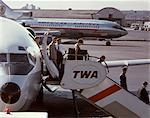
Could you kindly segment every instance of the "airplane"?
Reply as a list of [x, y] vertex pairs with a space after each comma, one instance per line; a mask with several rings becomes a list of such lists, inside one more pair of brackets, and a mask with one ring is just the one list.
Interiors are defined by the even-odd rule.
[[[35, 101], [40, 92], [42, 86], [41, 63], [41, 53], [39, 48], [37, 44], [36, 44], [32, 35], [26, 28], [16, 22], [6, 18], [0, 17], [0, 37], [1, 35], [0, 42], [0, 98], [0, 111], [4, 111], [4, 109], [8, 108], [12, 111], [23, 111], [27, 109], [33, 101]], [[91, 88], [105, 80], [106, 76], [106, 64], [101, 64], [97, 62], [88, 60], [69, 60], [68, 61], [66, 57], [64, 75], [60, 81], [60, 85], [64, 88], [71, 89], [69, 90], [84, 89]], [[42, 54], [46, 65], [51, 75], [53, 80], [59, 77], [59, 70], [55, 65], [52, 60], [50, 60], [47, 54], [47, 39], [48, 35], [44, 35], [44, 38], [42, 46]], [[126, 65], [127, 66], [141, 65], [146, 64], [150, 64], [150, 59], [138, 59], [134, 60], [126, 60], [110, 61], [106, 61], [108, 67], [117, 67]]]
[[[34, 29], [35, 30], [41, 30], [46, 29], [55, 30], [59, 30], [61, 33], [61, 37], [64, 37], [76, 39], [84, 37], [94, 37], [102, 39], [100, 40], [106, 39], [106, 45], [110, 47], [111, 43], [108, 39], [117, 38], [121, 37], [128, 34], [128, 32], [121, 26], [115, 22], [104, 20], [86, 19], [70, 19], [52, 18], [35, 18], [25, 19], [20, 17], [23, 16], [21, 17], [25, 16], [23, 14], [18, 17], [17, 16], [12, 14], [15, 14], [11, 8], [10, 8], [4, 3], [0, 0], [0, 4], [6, 9], [3, 13], [6, 17], [11, 18], [15, 17], [13, 18], [18, 22], [30, 27]], [[9, 17], [9, 15], [10, 14], [14, 17]]]
[[12, 19], [17, 20], [19, 18], [30, 18], [32, 16], [32, 12], [30, 11], [13, 11], [10, 7], [9, 9], [9, 5], [8, 7], [2, 0], [0, 0], [0, 16], [6, 17]]
[[2, 111], [8, 106], [14, 111], [26, 109], [35, 99], [38, 94], [40, 89], [41, 74], [41, 55], [40, 50], [34, 40], [33, 42], [33, 37], [31, 33], [25, 28], [21, 26], [17, 23], [11, 20], [0, 17], [0, 35], [1, 33], [0, 42], [0, 77], [4, 79], [0, 79], [0, 111]]

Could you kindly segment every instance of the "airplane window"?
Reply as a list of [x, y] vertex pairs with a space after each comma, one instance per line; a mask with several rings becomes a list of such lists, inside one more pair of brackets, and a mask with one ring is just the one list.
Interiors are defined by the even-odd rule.
[[1, 55], [0, 53], [0, 62], [7, 62], [6, 54], [2, 53]]
[[24, 63], [20, 62], [18, 63], [11, 63], [7, 65], [6, 63], [5, 67], [6, 65], [6, 69], [7, 67], [9, 71], [8, 70], [8, 74], [15, 75], [26, 75], [32, 70], [34, 66], [28, 63]]
[[10, 54], [10, 62], [28, 62], [27, 54]]
[[26, 75], [32, 70], [34, 66], [29, 63], [28, 59], [27, 54], [15, 54], [11, 53], [10, 56], [10, 63], [5, 65], [7, 69], [8, 67], [9, 69], [8, 74], [15, 75]]

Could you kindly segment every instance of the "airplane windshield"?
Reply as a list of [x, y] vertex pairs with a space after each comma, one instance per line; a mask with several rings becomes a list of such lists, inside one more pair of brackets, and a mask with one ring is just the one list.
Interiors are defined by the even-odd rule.
[[28, 58], [27, 54], [10, 54], [10, 65], [9, 63], [10, 69], [10, 74], [15, 75], [26, 75], [27, 74], [32, 70], [33, 66], [33, 65], [30, 64]]
[[120, 30], [124, 30], [125, 31], [125, 29], [124, 29], [120, 26], [117, 25], [113, 26], [113, 28], [120, 29]]
[[1, 62], [5, 62], [7, 63], [2, 63], [4, 64], [0, 65], [1, 71], [2, 71], [7, 75], [26, 75], [32, 70], [34, 66], [30, 64], [28, 58], [27, 54], [16, 54], [12, 53], [10, 54], [0, 54], [0, 60]]
[[6, 62], [7, 60], [6, 54], [2, 53], [0, 55], [0, 62]]
[[10, 62], [28, 62], [28, 59], [27, 54], [10, 54]]

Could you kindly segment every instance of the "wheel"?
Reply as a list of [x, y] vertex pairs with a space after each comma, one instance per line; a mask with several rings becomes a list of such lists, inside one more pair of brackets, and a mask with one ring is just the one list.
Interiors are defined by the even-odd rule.
[[111, 42], [109, 41], [107, 41], [106, 44], [106, 46], [111, 46]]

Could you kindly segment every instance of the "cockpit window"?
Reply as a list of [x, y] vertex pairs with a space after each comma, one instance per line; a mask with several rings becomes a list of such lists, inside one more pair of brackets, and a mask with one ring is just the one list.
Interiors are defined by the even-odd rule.
[[6, 54], [2, 53], [0, 53], [0, 62], [6, 62], [7, 60]]
[[125, 29], [124, 29], [120, 26], [117, 25], [113, 26], [113, 28], [120, 29], [120, 30], [124, 30], [125, 31]]
[[30, 64], [29, 59], [27, 55], [28, 54], [21, 54], [9, 53], [11, 54], [7, 53], [9, 54], [0, 53], [0, 62], [8, 62], [6, 63], [5, 63], [1, 65], [0, 64], [0, 68], [5, 74], [12, 75], [27, 75], [34, 67], [34, 65], [32, 64]]
[[10, 62], [28, 62], [28, 59], [27, 54], [10, 54]]
[[9, 69], [9, 74], [14, 75], [26, 75], [32, 70], [34, 66], [30, 64], [28, 58], [27, 54], [17, 54], [11, 53], [10, 56], [10, 62], [8, 65], [6, 64], [7, 67], [8, 66], [10, 70]]

